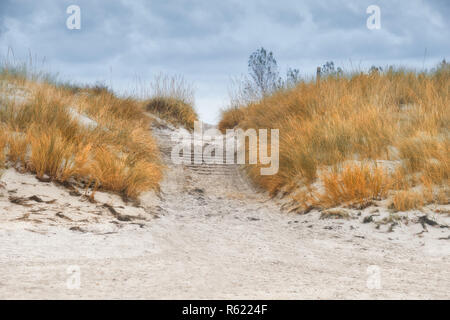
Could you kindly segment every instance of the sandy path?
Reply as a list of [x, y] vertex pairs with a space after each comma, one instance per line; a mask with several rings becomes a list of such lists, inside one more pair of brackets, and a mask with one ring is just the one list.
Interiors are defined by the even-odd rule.
[[[450, 298], [450, 277], [449, 240], [439, 240], [449, 235], [449, 229], [429, 227], [426, 233], [414, 235], [422, 230], [421, 225], [400, 226], [393, 232], [375, 229], [375, 224], [361, 224], [362, 217], [348, 220], [335, 220], [319, 219], [319, 212], [301, 216], [281, 212], [277, 203], [260, 194], [256, 194], [239, 172], [238, 167], [192, 166], [173, 165], [168, 161], [167, 175], [162, 185], [162, 201], [150, 196], [144, 199], [142, 208], [134, 209], [115, 203], [127, 213], [131, 210], [144, 210], [135, 214], [147, 217], [141, 225], [115, 221], [98, 205], [80, 203], [77, 212], [98, 209], [100, 218], [95, 221], [81, 222], [88, 233], [71, 230], [60, 221], [52, 225], [45, 222], [38, 224], [28, 221], [14, 221], [4, 218], [19, 207], [7, 204], [6, 195], [0, 198], [0, 208], [3, 219], [0, 229], [0, 298], [152, 298], [161, 299], [184, 298], [188, 299], [245, 298], [293, 299], [338, 298]], [[66, 284], [70, 276], [66, 269], [72, 265], [80, 268], [80, 289], [69, 289]], [[170, 151], [168, 129], [155, 129], [156, 133], [166, 155]], [[368, 266], [375, 266], [375, 274], [368, 272]], [[103, 201], [119, 202], [115, 197]], [[378, 288], [370, 286], [380, 280]]]

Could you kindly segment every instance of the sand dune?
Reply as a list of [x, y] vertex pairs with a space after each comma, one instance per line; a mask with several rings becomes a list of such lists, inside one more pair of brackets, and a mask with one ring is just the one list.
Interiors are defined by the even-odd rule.
[[[313, 211], [305, 215], [297, 215], [280, 210], [283, 200], [271, 199], [264, 194], [256, 192], [237, 166], [192, 165], [173, 165], [169, 159], [170, 137], [176, 128], [160, 124], [153, 131], [159, 142], [167, 167], [160, 194], [148, 193], [141, 196], [140, 203], [124, 203], [119, 196], [98, 192], [93, 204], [83, 194], [83, 190], [71, 190], [55, 184], [41, 182], [29, 174], [22, 174], [8, 168], [1, 178], [0, 199], [0, 299], [87, 298], [221, 299], [260, 298], [276, 299], [407, 298], [429, 298], [448, 299], [450, 290], [449, 206], [429, 206], [418, 212], [399, 213], [397, 221], [389, 221], [387, 211], [380, 202], [362, 210], [342, 208], [342, 219], [329, 219], [326, 212]], [[79, 289], [69, 286], [74, 270], [79, 271]]]

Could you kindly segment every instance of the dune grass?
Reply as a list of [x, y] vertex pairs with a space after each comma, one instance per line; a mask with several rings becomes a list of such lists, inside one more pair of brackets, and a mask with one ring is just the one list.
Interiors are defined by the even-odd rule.
[[386, 197], [388, 192], [391, 188], [392, 180], [385, 170], [379, 167], [373, 167], [364, 165], [347, 165], [342, 170], [329, 172], [323, 174], [319, 177], [323, 183], [323, 192], [318, 195], [317, 204], [324, 205], [328, 207], [338, 205], [342, 203], [347, 203], [362, 202], [371, 199], [380, 199]]
[[218, 129], [223, 132], [225, 132], [227, 128], [228, 129], [232, 129], [233, 128], [238, 127], [239, 123], [242, 121], [245, 116], [245, 112], [244, 112], [243, 108], [229, 108], [231, 109], [223, 110], [221, 112], [221, 119], [218, 125]]
[[7, 137], [2, 126], [0, 126], [0, 176], [5, 165], [6, 156], [5, 154], [5, 150], [7, 143]]
[[413, 209], [418, 209], [423, 206], [425, 202], [424, 198], [422, 194], [416, 191], [408, 190], [402, 190], [395, 193], [392, 199], [392, 208], [398, 211], [405, 211]]
[[[418, 73], [410, 71], [390, 69], [384, 72], [357, 73], [350, 75], [324, 77], [319, 81], [301, 82], [295, 88], [282, 90], [258, 102], [225, 111], [219, 126], [222, 131], [237, 126], [244, 128], [272, 128], [280, 130], [280, 171], [274, 176], [259, 176], [259, 166], [248, 166], [250, 176], [263, 187], [273, 193], [287, 189], [300, 202], [307, 206], [313, 204], [327, 207], [349, 202], [388, 197], [392, 190], [408, 190], [419, 184], [431, 185], [437, 190], [448, 187], [450, 171], [450, 130], [450, 64], [443, 63], [431, 72]], [[353, 162], [354, 166], [347, 166], [348, 162]], [[403, 208], [411, 206], [398, 205]]]
[[194, 122], [198, 120], [198, 117], [194, 110], [192, 106], [182, 100], [176, 99], [178, 98], [157, 96], [148, 100], [146, 106], [146, 110], [159, 116], [159, 117], [168, 121], [172, 124], [176, 126], [181, 125], [190, 130], [194, 130]]
[[194, 87], [181, 76], [170, 76], [159, 74], [155, 78], [150, 85], [150, 97], [146, 102], [146, 110], [154, 114], [176, 126], [182, 125], [189, 130], [193, 130], [194, 126], [194, 122], [198, 120], [198, 116], [194, 108]]
[[76, 88], [27, 77], [25, 73], [13, 72], [4, 68], [0, 76], [0, 125], [2, 129], [0, 138], [0, 163], [10, 164], [21, 170], [35, 173], [38, 178], [44, 178], [63, 183], [80, 183], [95, 190], [107, 190], [119, 193], [128, 198], [136, 198], [143, 192], [157, 188], [162, 174], [162, 166], [159, 159], [159, 151], [149, 129], [150, 120], [144, 113], [145, 102], [130, 98], [120, 98], [108, 90], [89, 87], [85, 88]]

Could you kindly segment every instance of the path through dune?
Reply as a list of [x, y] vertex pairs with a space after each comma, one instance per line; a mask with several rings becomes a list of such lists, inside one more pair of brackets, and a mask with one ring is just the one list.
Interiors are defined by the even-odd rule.
[[[100, 219], [97, 224], [122, 225], [111, 232], [79, 232], [61, 225], [50, 225], [42, 229], [37, 225], [29, 224], [26, 231], [17, 221], [12, 228], [5, 218], [0, 227], [0, 298], [86, 298], [223, 299], [374, 298], [450, 298], [450, 279], [449, 240], [441, 240], [450, 233], [448, 229], [428, 227], [428, 232], [418, 236], [422, 226], [401, 226], [393, 232], [375, 229], [374, 224], [363, 224], [358, 217], [348, 220], [320, 219], [317, 212], [301, 216], [281, 211], [278, 203], [253, 189], [237, 165], [173, 165], [170, 158], [172, 128], [158, 126], [153, 130], [162, 150], [167, 167], [166, 176], [161, 187], [161, 199], [143, 197], [143, 214], [149, 215], [145, 222], [136, 224]], [[78, 266], [80, 271], [80, 289], [67, 288], [70, 266]], [[6, 216], [16, 207], [4, 204], [2, 215]], [[0, 200], [6, 202], [5, 194]]]

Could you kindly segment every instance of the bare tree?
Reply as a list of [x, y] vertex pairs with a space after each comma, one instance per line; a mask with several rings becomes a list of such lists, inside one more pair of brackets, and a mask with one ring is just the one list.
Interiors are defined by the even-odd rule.
[[248, 90], [250, 95], [255, 95], [261, 97], [263, 97], [271, 93], [278, 88], [282, 82], [279, 76], [277, 63], [272, 52], [267, 52], [264, 48], [260, 48], [251, 54], [248, 61], [249, 74], [251, 80], [248, 84], [246, 89]]
[[286, 75], [285, 87], [289, 88], [294, 87], [301, 81], [301, 78], [299, 69], [296, 69], [288, 68]]
[[320, 75], [323, 76], [339, 76], [343, 75], [343, 70], [341, 67], [337, 67], [337, 69], [336, 69], [333, 61], [327, 61], [320, 69]]
[[272, 53], [261, 47], [250, 55], [248, 62], [248, 68], [249, 74], [236, 78], [232, 78], [228, 89], [229, 93], [231, 106], [234, 108], [238, 108], [243, 105], [246, 105], [252, 102], [257, 101], [279, 89], [295, 87], [301, 80], [300, 70], [296, 69], [288, 68], [285, 79], [279, 76], [277, 62]]

